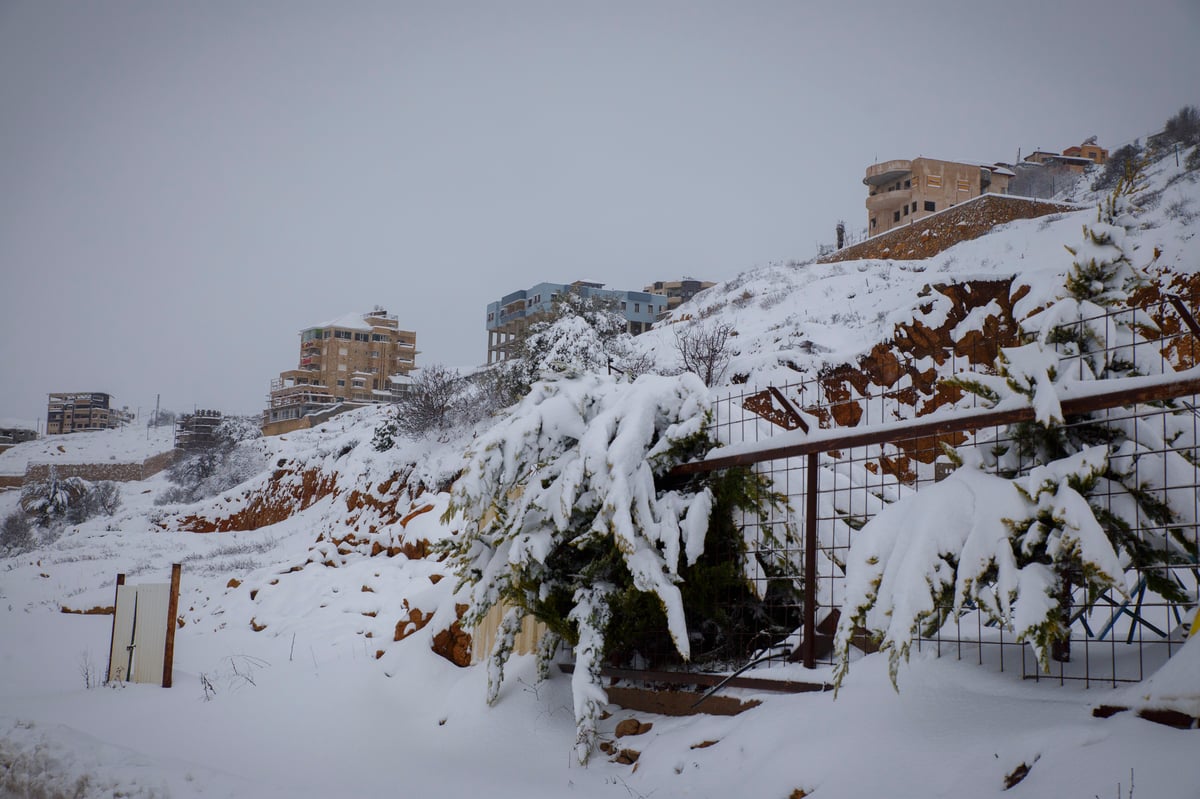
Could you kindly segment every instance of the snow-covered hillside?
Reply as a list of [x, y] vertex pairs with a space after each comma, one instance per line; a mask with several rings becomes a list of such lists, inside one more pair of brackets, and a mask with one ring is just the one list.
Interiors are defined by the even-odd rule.
[[[514, 656], [497, 704], [487, 707], [485, 667], [470, 665], [453, 575], [433, 550], [455, 527], [441, 520], [473, 433], [409, 441], [380, 453], [370, 443], [387, 410], [365, 409], [338, 416], [318, 428], [246, 443], [263, 470], [242, 485], [191, 505], [155, 505], [168, 486], [166, 475], [121, 486], [123, 505], [114, 516], [92, 519], [29, 551], [0, 559], [0, 796], [427, 796], [626, 797], [1099, 796], [1136, 795], [1195, 798], [1200, 779], [1196, 731], [1173, 730], [1124, 712], [1108, 720], [1092, 717], [1093, 706], [1147, 701], [1136, 689], [1108, 690], [1026, 681], [967, 663], [914, 652], [899, 694], [890, 687], [885, 656], [860, 659], [839, 693], [771, 694], [731, 688], [726, 694], [762, 703], [739, 716], [667, 717], [610, 707], [600, 738], [637, 753], [634, 765], [596, 756], [586, 768], [575, 764], [571, 679], [561, 673], [539, 683], [531, 656]], [[1030, 288], [1019, 304], [1029, 310], [1052, 300], [1072, 259], [1066, 249], [1096, 212], [1082, 211], [1007, 226], [926, 261], [871, 261], [758, 268], [705, 292], [675, 313], [674, 322], [635, 340], [662, 365], [673, 366], [675, 326], [725, 322], [737, 331], [729, 375], [754, 385], [791, 382], [855, 360], [892, 337], [897, 326], [938, 312], [917, 295], [929, 283], [1013, 277]], [[71, 613], [111, 605], [118, 571], [132, 583], [165, 581], [172, 563], [183, 563], [173, 688], [103, 685], [112, 617]], [[1158, 249], [1157, 269], [1187, 276], [1200, 269], [1198, 172], [1183, 176], [1171, 160], [1157, 163], [1149, 174], [1152, 201], [1136, 238], [1144, 263]], [[62, 445], [76, 461], [122, 460], [137, 449], [115, 432], [46, 439], [36, 458]], [[1162, 690], [1193, 704], [1200, 695], [1200, 676], [1171, 673]], [[773, 666], [770, 678], [829, 681], [831, 670]], [[617, 738], [617, 724], [633, 716], [643, 722], [641, 734]], [[17, 492], [0, 493], [0, 519], [17, 509]], [[1007, 792], [1004, 781], [1024, 766], [1029, 776]]]
[[46, 436], [14, 446], [0, 454], [0, 475], [23, 475], [29, 464], [133, 463], [140, 463], [154, 455], [172, 450], [174, 443], [174, 426], [168, 425], [148, 429], [139, 425], [131, 425], [115, 429]]

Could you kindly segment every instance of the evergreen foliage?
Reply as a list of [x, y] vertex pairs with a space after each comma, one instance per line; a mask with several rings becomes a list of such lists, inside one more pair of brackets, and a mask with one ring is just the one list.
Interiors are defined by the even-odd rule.
[[55, 467], [51, 467], [47, 479], [29, 483], [22, 489], [21, 506], [25, 514], [32, 517], [37, 526], [47, 529], [57, 529], [63, 524], [79, 524], [97, 515], [113, 515], [121, 505], [120, 491], [115, 483], [108, 481], [93, 483], [78, 477], [60, 478]]
[[615, 362], [620, 363], [631, 351], [631, 339], [625, 319], [618, 311], [614, 300], [585, 297], [574, 291], [567, 291], [555, 298], [549, 318], [533, 323], [518, 347], [518, 356], [526, 382], [530, 385], [537, 380], [565, 376], [569, 377], [589, 372], [604, 373]]
[[[953, 455], [962, 466], [945, 484], [929, 488], [881, 514], [865, 527], [851, 552], [846, 607], [838, 632], [839, 683], [848, 667], [849, 641], [856, 625], [874, 629], [891, 657], [892, 677], [921, 625], [936, 629], [949, 613], [975, 606], [1031, 644], [1045, 669], [1053, 659], [1070, 660], [1069, 627], [1074, 611], [1092, 606], [1105, 590], [1126, 593], [1136, 571], [1151, 589], [1170, 601], [1189, 603], [1196, 600], [1171, 573], [1170, 566], [1194, 561], [1197, 553], [1181, 531], [1195, 526], [1194, 497], [1165, 490], [1168, 485], [1192, 486], [1197, 480], [1193, 426], [1183, 414], [1158, 415], [1152, 424], [1139, 417], [1110, 421], [1101, 416], [1064, 419], [1057, 393], [1070, 384], [1153, 373], [1161, 369], [1157, 360], [1133, 356], [1152, 353], [1151, 346], [1132, 347], [1154, 323], [1133, 309], [1114, 316], [1105, 313], [1123, 306], [1143, 275], [1133, 264], [1127, 234], [1134, 226], [1140, 174], [1136, 164], [1100, 207], [1096, 222], [1084, 227], [1082, 244], [1067, 248], [1074, 257], [1061, 299], [1022, 322], [1028, 344], [1002, 350], [995, 375], [966, 374], [950, 381], [991, 405], [1014, 400], [1033, 406], [1036, 419], [1014, 425]], [[901, 529], [911, 537], [898, 541]]]
[[753, 619], [758, 606], [745, 575], [753, 569], [732, 514], [737, 507], [765, 517], [781, 501], [757, 476], [743, 471], [666, 487], [661, 479], [674, 465], [699, 457], [714, 445], [705, 428], [709, 404], [706, 388], [693, 374], [670, 377], [645, 376], [632, 383], [595, 374], [537, 384], [513, 412], [476, 439], [462, 475], [454, 486], [446, 521], [461, 521], [462, 528], [444, 548], [470, 607], [463, 623], [476, 625], [496, 604], [508, 608], [489, 661], [489, 702], [496, 699], [514, 637], [526, 616], [534, 616], [550, 630], [540, 650], [544, 662], [561, 640], [573, 649], [575, 663], [574, 689], [578, 758], [586, 761], [595, 741], [595, 723], [606, 698], [598, 675], [605, 662], [660, 656], [665, 643], [684, 661], [701, 651], [707, 656], [732, 646], [734, 627]]

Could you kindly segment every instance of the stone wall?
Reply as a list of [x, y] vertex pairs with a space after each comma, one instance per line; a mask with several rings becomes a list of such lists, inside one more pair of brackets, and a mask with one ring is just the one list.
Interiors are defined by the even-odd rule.
[[931, 257], [958, 243], [977, 238], [991, 231], [995, 226], [1019, 219], [1029, 219], [1059, 213], [1081, 210], [1079, 206], [1062, 204], [1033, 199], [993, 194], [987, 194], [918, 220], [908, 225], [881, 234], [818, 259], [818, 264], [860, 259], [918, 260]]
[[29, 464], [23, 478], [17, 478], [23, 483], [35, 482], [48, 479], [52, 465], [59, 478], [77, 477], [90, 481], [105, 481], [126, 482], [143, 480], [161, 471], [171, 465], [176, 457], [175, 451], [171, 450], [151, 457], [140, 463], [47, 464], [49, 463]]

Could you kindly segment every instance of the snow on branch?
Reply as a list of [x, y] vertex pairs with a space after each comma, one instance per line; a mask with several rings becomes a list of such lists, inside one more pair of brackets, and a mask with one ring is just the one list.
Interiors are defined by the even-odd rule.
[[[704, 429], [710, 405], [707, 389], [695, 375], [644, 376], [629, 384], [604, 375], [586, 374], [574, 379], [538, 383], [511, 413], [476, 439], [454, 488], [447, 517], [459, 517], [462, 528], [446, 548], [470, 607], [464, 623], [477, 624], [494, 604], [509, 606], [503, 632], [517, 629], [523, 616], [535, 615], [574, 647], [577, 664], [574, 689], [581, 758], [590, 750], [596, 717], [604, 703], [599, 674], [609, 610], [605, 602], [617, 584], [652, 594], [661, 603], [675, 648], [685, 660], [691, 653], [679, 583], [681, 566], [692, 565], [703, 552], [714, 497], [708, 488], [659, 490], [654, 480], [682, 461], [702, 455], [712, 444]], [[501, 634], [488, 673], [497, 684], [511, 650], [510, 635]]]

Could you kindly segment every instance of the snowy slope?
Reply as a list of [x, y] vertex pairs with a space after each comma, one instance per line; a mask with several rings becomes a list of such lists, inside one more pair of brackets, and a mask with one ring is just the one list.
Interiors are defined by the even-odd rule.
[[139, 425], [130, 425], [121, 428], [47, 436], [16, 445], [0, 454], [0, 474], [23, 475], [28, 464], [134, 463], [139, 463], [154, 455], [171, 450], [174, 445], [174, 426], [168, 425], [148, 429]]
[[[454, 580], [427, 548], [451, 531], [439, 521], [468, 439], [408, 441], [383, 454], [369, 444], [384, 411], [368, 409], [338, 416], [320, 428], [250, 443], [262, 473], [236, 488], [189, 506], [155, 506], [166, 477], [121, 485], [123, 508], [110, 518], [94, 519], [25, 554], [0, 561], [0, 795], [91, 796], [523, 796], [528, 797], [741, 796], [1110, 796], [1129, 791], [1132, 770], [1139, 796], [1196, 797], [1200, 764], [1194, 754], [1199, 733], [1154, 725], [1129, 713], [1098, 720], [1090, 709], [1107, 701], [1121, 705], [1134, 692], [1025, 682], [969, 664], [914, 653], [899, 694], [890, 687], [884, 658], [858, 660], [839, 696], [728, 693], [764, 702], [741, 716], [669, 718], [611, 708], [600, 735], [640, 754], [635, 768], [596, 757], [586, 769], [573, 764], [574, 723], [569, 679], [559, 675], [539, 685], [530, 658], [515, 658], [497, 705], [486, 707], [484, 668], [456, 666], [435, 651], [440, 633], [453, 644]], [[917, 294], [927, 282], [1016, 275], [1030, 288], [1028, 308], [1053, 295], [1070, 260], [1062, 244], [1075, 242], [1088, 211], [1012, 225], [923, 262], [874, 261], [756, 269], [701, 295], [675, 317], [728, 322], [739, 331], [732, 372], [757, 383], [790, 380], [860, 356], [920, 312]], [[112, 604], [115, 573], [125, 572], [132, 583], [166, 580], [172, 562], [184, 564], [173, 687], [93, 687], [104, 671], [112, 617], [61, 613]], [[1200, 209], [1200, 183], [1176, 177], [1172, 160], [1150, 176], [1160, 194], [1140, 235], [1141, 253], [1161, 249], [1160, 265], [1181, 272], [1200, 269], [1200, 247], [1188, 209]], [[64, 446], [79, 461], [135, 460], [133, 443], [89, 433], [41, 446], [37, 458]], [[1179, 668], [1142, 694], [1194, 698], [1200, 677]], [[666, 363], [674, 357], [671, 326], [637, 340]], [[615, 740], [616, 723], [633, 715], [654, 726], [644, 734]], [[771, 670], [772, 678], [829, 679], [789, 665]], [[1024, 763], [1030, 775], [1007, 792], [1003, 781]], [[0, 518], [15, 508], [15, 492], [0, 493]]]

